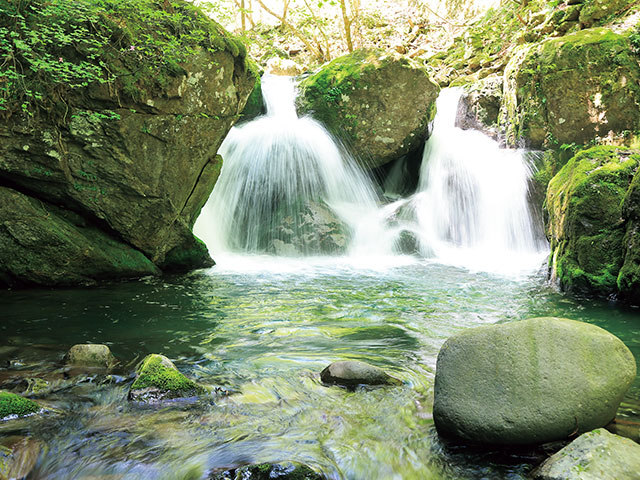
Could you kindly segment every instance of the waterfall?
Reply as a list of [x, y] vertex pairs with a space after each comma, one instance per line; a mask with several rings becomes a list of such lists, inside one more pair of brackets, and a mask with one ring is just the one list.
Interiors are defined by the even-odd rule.
[[528, 200], [528, 189], [532, 173], [523, 151], [501, 148], [497, 142], [480, 132], [455, 127], [457, 108], [461, 93], [460, 89], [444, 89], [437, 100], [437, 113], [432, 134], [425, 147], [418, 192], [411, 200], [415, 213], [415, 231], [419, 240], [421, 253], [439, 260], [473, 269], [493, 271], [510, 271], [539, 266], [547, 247], [540, 226], [536, 226]]
[[322, 126], [310, 117], [297, 117], [295, 106], [295, 84], [290, 77], [265, 75], [262, 80], [262, 89], [267, 109], [266, 115], [232, 129], [220, 149], [223, 160], [221, 175], [194, 229], [195, 234], [204, 240], [212, 254], [217, 256], [228, 252], [277, 255], [290, 257], [327, 254], [344, 254], [363, 219], [376, 209], [376, 197], [370, 182], [354, 163], [338, 146]]
[[[381, 205], [370, 180], [343, 151], [320, 124], [310, 117], [298, 118], [295, 108], [295, 84], [291, 78], [265, 75], [262, 82], [263, 94], [267, 108], [267, 114], [232, 129], [220, 149], [224, 162], [219, 180], [194, 229], [216, 259], [232, 253], [236, 262], [245, 254], [265, 254], [278, 257], [341, 256], [342, 262], [349, 260], [368, 267], [382, 264], [389, 265], [427, 260], [459, 266], [467, 269], [511, 274], [538, 269], [546, 255], [547, 247], [540, 225], [536, 225], [528, 200], [528, 188], [532, 173], [522, 151], [501, 148], [497, 142], [478, 131], [464, 131], [454, 126], [460, 90], [444, 89], [437, 102], [437, 113], [432, 134], [425, 146], [417, 191], [411, 196]], [[391, 172], [385, 188], [402, 192], [401, 178], [407, 166], [399, 163]], [[284, 266], [280, 260], [275, 268]]]

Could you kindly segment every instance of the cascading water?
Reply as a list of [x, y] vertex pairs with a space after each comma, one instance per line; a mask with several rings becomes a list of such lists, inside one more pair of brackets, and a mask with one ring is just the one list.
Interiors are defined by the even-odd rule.
[[444, 89], [437, 102], [438, 111], [432, 134], [425, 147], [417, 194], [379, 207], [372, 183], [339, 148], [321, 125], [309, 117], [298, 118], [295, 109], [295, 86], [291, 78], [266, 75], [261, 82], [268, 114], [231, 130], [221, 148], [224, 164], [220, 178], [194, 230], [206, 243], [217, 260], [231, 254], [274, 254], [280, 257], [292, 257], [340, 254], [372, 264], [388, 264], [395, 252], [391, 265], [412, 260], [396, 253], [413, 253], [413, 259], [425, 258], [474, 270], [508, 273], [536, 270], [546, 254], [546, 242], [530, 211], [528, 188], [531, 172], [521, 151], [500, 148], [498, 143], [478, 131], [464, 131], [454, 126], [460, 90]]
[[533, 218], [528, 199], [528, 187], [532, 171], [526, 162], [523, 151], [500, 148], [499, 144], [479, 131], [465, 130], [455, 127], [457, 108], [461, 93], [460, 89], [445, 89], [437, 100], [438, 113], [435, 120], [433, 132], [425, 147], [418, 192], [411, 200], [417, 223], [413, 230], [419, 240], [421, 254], [431, 256], [443, 262], [480, 270], [508, 272], [534, 268], [539, 265], [546, 252], [546, 242]]
[[201, 237], [216, 256], [230, 252], [247, 253], [268, 253], [287, 256], [345, 253], [348, 247], [348, 239], [358, 228], [358, 223], [376, 208], [375, 195], [367, 179], [341, 151], [321, 125], [309, 117], [298, 118], [295, 108], [295, 86], [291, 78], [265, 75], [262, 81], [263, 94], [267, 108], [266, 115], [231, 130], [220, 150], [224, 163], [220, 177], [212, 195], [195, 227], [196, 234]]

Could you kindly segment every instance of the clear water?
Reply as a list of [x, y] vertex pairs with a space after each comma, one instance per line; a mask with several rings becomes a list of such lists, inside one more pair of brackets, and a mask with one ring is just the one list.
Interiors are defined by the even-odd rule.
[[[318, 259], [293, 264], [274, 274], [276, 258], [242, 257], [228, 264], [188, 275], [110, 285], [94, 289], [0, 291], [0, 366], [0, 382], [13, 375], [56, 377], [64, 353], [73, 343], [107, 342], [124, 366], [112, 384], [96, 378], [47, 396], [43, 401], [60, 412], [45, 417], [0, 423], [0, 435], [29, 433], [47, 443], [31, 479], [81, 478], [102, 475], [131, 479], [207, 478], [208, 472], [250, 462], [301, 461], [333, 478], [356, 479], [521, 479], [542, 457], [539, 451], [485, 452], [442, 444], [435, 433], [431, 413], [434, 366], [439, 346], [454, 332], [482, 324], [513, 321], [539, 315], [563, 316], [599, 325], [622, 338], [640, 360], [640, 326], [638, 310], [626, 310], [613, 304], [575, 299], [559, 294], [537, 273], [518, 278], [471, 272], [456, 267], [396, 257], [398, 267], [380, 262], [377, 268], [364, 268], [353, 261]], [[172, 357], [179, 369], [202, 382], [228, 391], [228, 395], [215, 394], [194, 402], [177, 402], [159, 407], [143, 407], [127, 403], [128, 376], [138, 358], [153, 351]], [[352, 391], [321, 385], [318, 374], [329, 362], [341, 359], [359, 359], [381, 366], [403, 381], [403, 386]], [[638, 436], [640, 383], [636, 380], [619, 414], [628, 425], [627, 434]]]

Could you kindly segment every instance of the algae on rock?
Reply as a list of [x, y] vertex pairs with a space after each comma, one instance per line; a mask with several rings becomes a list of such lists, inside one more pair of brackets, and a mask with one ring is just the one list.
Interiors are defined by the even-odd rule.
[[298, 111], [303, 114], [312, 113], [314, 117], [325, 125], [331, 134], [342, 140], [352, 151], [360, 163], [367, 168], [374, 168], [386, 164], [420, 148], [428, 136], [430, 125], [435, 115], [435, 102], [440, 89], [430, 78], [426, 70], [415, 61], [397, 54], [374, 50], [359, 50], [338, 58], [320, 68], [317, 72], [300, 82], [300, 94], [297, 100]]
[[138, 367], [136, 374], [136, 378], [129, 391], [129, 399], [137, 401], [156, 401], [160, 400], [195, 396], [207, 392], [204, 388], [178, 371], [174, 364], [165, 356], [156, 354], [152, 354], [145, 357]]

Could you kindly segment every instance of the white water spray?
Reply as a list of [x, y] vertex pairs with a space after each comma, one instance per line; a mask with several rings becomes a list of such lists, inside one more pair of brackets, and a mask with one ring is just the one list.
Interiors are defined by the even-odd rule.
[[448, 89], [443, 91], [437, 101], [438, 110], [432, 135], [426, 144], [420, 175], [419, 191], [411, 201], [416, 213], [418, 238], [423, 255], [432, 256], [443, 262], [486, 271], [510, 272], [538, 267], [546, 252], [546, 241], [534, 222], [528, 199], [528, 190], [531, 172], [522, 151], [500, 148], [498, 143], [479, 131], [465, 130], [455, 127], [456, 113], [461, 91], [457, 89]]
[[216, 258], [228, 252], [295, 256], [346, 253], [350, 236], [357, 230], [360, 220], [376, 208], [375, 195], [367, 179], [341, 151], [321, 125], [309, 117], [298, 118], [295, 108], [295, 86], [291, 78], [265, 75], [261, 81], [268, 114], [231, 130], [220, 150], [224, 163], [218, 182], [194, 229], [196, 234], [205, 241], [210, 251]]

